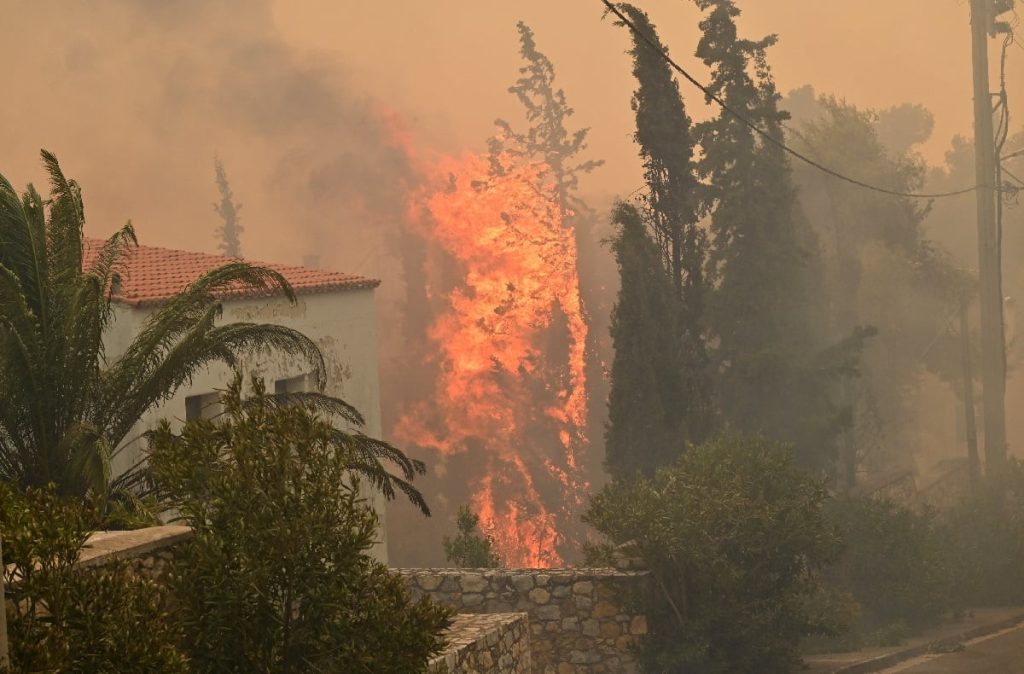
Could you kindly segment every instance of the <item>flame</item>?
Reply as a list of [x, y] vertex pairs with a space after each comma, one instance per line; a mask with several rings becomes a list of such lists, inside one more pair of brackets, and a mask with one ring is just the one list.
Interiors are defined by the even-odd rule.
[[573, 215], [560, 207], [548, 166], [508, 155], [444, 157], [428, 162], [410, 151], [429, 180], [409, 201], [409, 215], [425, 240], [438, 249], [429, 294], [440, 308], [427, 334], [437, 361], [433, 395], [415, 404], [400, 420], [394, 433], [401, 442], [435, 450], [446, 456], [470, 454], [474, 471], [471, 503], [505, 564], [514, 567], [549, 567], [564, 563], [559, 549], [576, 523], [587, 487], [580, 465], [587, 408], [585, 353], [587, 330], [580, 299], [575, 238], [566, 221]]

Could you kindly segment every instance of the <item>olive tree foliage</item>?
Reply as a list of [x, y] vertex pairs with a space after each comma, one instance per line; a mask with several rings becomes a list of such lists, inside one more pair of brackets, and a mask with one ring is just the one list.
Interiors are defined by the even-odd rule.
[[75, 568], [89, 531], [96, 525], [95, 516], [78, 502], [59, 495], [54, 487], [30, 488], [23, 493], [0, 482], [0, 531], [3, 535], [3, 573], [10, 642], [11, 672], [57, 672], [71, 674], [105, 672], [184, 674], [189, 671], [187, 657], [180, 651], [181, 629], [170, 607], [167, 588], [134, 574], [126, 563], [114, 563], [95, 570]]
[[359, 450], [308, 404], [278, 405], [265, 393], [261, 378], [252, 379], [253, 396], [242, 398], [242, 377], [235, 377], [225, 396], [225, 415], [217, 422], [202, 420], [190, 422], [176, 435], [166, 421], [150, 434], [150, 462], [159, 494], [194, 531], [194, 538], [179, 551], [170, 581], [180, 605], [187, 647], [196, 672], [301, 672], [324, 671], [399, 673], [419, 671], [444, 644], [440, 632], [449, 624], [448, 611], [426, 599], [413, 603], [403, 582], [369, 554], [377, 535], [377, 516], [362, 498], [350, 467]]
[[[244, 355], [271, 350], [289, 354], [309, 364], [317, 391], [280, 396], [280, 404], [300, 399], [359, 427], [363, 418], [347, 403], [322, 393], [326, 378], [324, 359], [316, 343], [298, 331], [276, 324], [222, 321], [224, 294], [248, 289], [263, 295], [281, 294], [290, 303], [297, 298], [283, 275], [271, 269], [235, 260], [206, 273], [154, 311], [122, 354], [108, 359], [102, 341], [114, 318], [114, 289], [137, 242], [130, 222], [101, 244], [86, 266], [84, 206], [79, 185], [64, 175], [54, 154], [41, 152], [52, 186], [47, 200], [30, 185], [20, 197], [7, 179], [0, 175], [0, 480], [27, 488], [54, 484], [61, 494], [105, 499], [144, 486], [145, 472], [141, 463], [119, 477], [110, 475], [110, 462], [144, 413], [168, 399], [196, 373], [216, 362], [235, 367]], [[356, 434], [351, 469], [362, 472], [390, 498], [400, 490], [426, 513], [426, 502], [408, 482], [425, 467], [384, 442]], [[397, 465], [400, 475], [393, 475], [384, 468], [385, 461]]]
[[480, 518], [466, 506], [462, 506], [458, 511], [456, 523], [458, 534], [453, 538], [446, 536], [442, 540], [447, 561], [457, 567], [464, 568], [498, 568], [501, 563], [499, 556], [493, 551], [493, 541], [490, 536], [478, 530]]
[[653, 478], [613, 482], [595, 496], [585, 518], [612, 544], [641, 559], [653, 578], [650, 595], [642, 598], [650, 629], [642, 645], [642, 660], [648, 672], [789, 672], [799, 661], [797, 646], [803, 636], [830, 631], [835, 626], [809, 609], [810, 600], [820, 592], [820, 569], [835, 559], [841, 548], [838, 536], [823, 515], [826, 485], [794, 467], [790, 448], [755, 437], [727, 436], [691, 448], [673, 464], [659, 469]]

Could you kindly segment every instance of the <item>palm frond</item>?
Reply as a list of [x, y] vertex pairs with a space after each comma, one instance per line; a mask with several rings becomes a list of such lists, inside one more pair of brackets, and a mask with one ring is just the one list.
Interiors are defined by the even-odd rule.
[[47, 259], [46, 255], [45, 210], [43, 199], [30, 184], [20, 199], [7, 180], [0, 181], [0, 263], [12, 271], [19, 280], [23, 293], [34, 312], [42, 319], [45, 314], [45, 300]]
[[[266, 403], [276, 407], [285, 407], [293, 405], [301, 405], [309, 408], [321, 414], [340, 417], [353, 426], [362, 428], [365, 424], [365, 420], [361, 414], [356, 408], [339, 398], [319, 392], [298, 391], [298, 392], [279, 393], [267, 394], [265, 398]], [[249, 398], [241, 402], [244, 407], [256, 404], [255, 399]]]
[[132, 222], [128, 221], [125, 226], [106, 240], [97, 253], [90, 268], [82, 271], [101, 280], [104, 288], [108, 292], [112, 290], [111, 284], [113, 272], [123, 271], [125, 259], [130, 253], [130, 248], [139, 245]]
[[431, 512], [429, 507], [422, 495], [412, 484], [405, 480], [389, 473], [378, 463], [370, 462], [354, 461], [347, 466], [353, 472], [365, 478], [389, 500], [394, 500], [396, 496], [396, 489], [406, 495], [409, 501], [414, 505], [426, 516], [430, 516]]
[[48, 278], [54, 292], [72, 286], [81, 272], [83, 251], [83, 242], [84, 210], [78, 185], [65, 177], [55, 156], [46, 150], [41, 150], [44, 165], [50, 178], [51, 191], [50, 206], [50, 222], [46, 230], [47, 256], [52, 272]]
[[314, 342], [297, 330], [273, 324], [235, 323], [214, 327], [214, 322], [221, 312], [219, 303], [208, 308], [207, 312], [190, 331], [163, 353], [161, 359], [154, 364], [145, 352], [137, 357], [132, 349], [112, 364], [105, 375], [110, 381], [103, 387], [111, 392], [104, 411], [110, 421], [107, 427], [111, 441], [118, 445], [144, 412], [157, 403], [170, 397], [200, 369], [218, 362], [233, 368], [241, 354], [269, 350], [302, 357], [321, 373], [325, 368], [322, 354]]
[[[350, 469], [363, 476], [389, 500], [396, 499], [396, 489], [401, 492], [425, 515], [430, 516], [430, 510], [421, 493], [409, 482], [419, 475], [425, 474], [426, 468], [423, 462], [408, 457], [398, 449], [381, 440], [375, 439], [360, 433], [349, 433], [335, 428], [332, 433], [332, 443], [339, 447], [345, 447], [352, 455]], [[388, 471], [384, 465], [385, 461], [395, 464], [402, 473], [400, 477]]]
[[[0, 329], [15, 332], [25, 341], [32, 342], [40, 336], [42, 329], [37, 316], [33, 312], [25, 295], [23, 286], [14, 271], [0, 263]], [[42, 355], [36, 351], [35, 356]]]
[[347, 444], [352, 450], [356, 456], [366, 460], [391, 462], [399, 468], [406, 479], [412, 479], [416, 476], [425, 474], [426, 470], [425, 464], [421, 461], [409, 458], [403, 452], [384, 441], [367, 436], [362, 433], [351, 433], [335, 428], [335, 442]]
[[[276, 271], [239, 261], [226, 264], [205, 274], [157, 310], [147, 321], [122, 358], [126, 362], [130, 362], [142, 372], [148, 372], [162, 360], [173, 345], [187, 333], [206, 315], [211, 306], [221, 306], [216, 295], [244, 288], [270, 292], [274, 289], [280, 289], [290, 301], [295, 302], [295, 295], [287, 281]], [[314, 360], [316, 380], [322, 381], [325, 369], [321, 355]]]

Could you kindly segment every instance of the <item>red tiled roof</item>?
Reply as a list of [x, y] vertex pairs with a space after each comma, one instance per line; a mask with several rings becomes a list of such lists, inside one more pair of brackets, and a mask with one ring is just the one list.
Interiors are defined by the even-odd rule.
[[[147, 246], [132, 247], [120, 273], [120, 287], [114, 294], [115, 301], [137, 307], [160, 304], [167, 301], [205, 273], [235, 259], [225, 256]], [[376, 287], [381, 281], [365, 277], [304, 267], [247, 261], [253, 264], [270, 268], [282, 274], [297, 294], [303, 294]], [[279, 291], [271, 293], [241, 287], [223, 294], [224, 300], [278, 295]], [[84, 242], [85, 253], [83, 263], [85, 270], [91, 266], [103, 242], [99, 240], [86, 238]]]

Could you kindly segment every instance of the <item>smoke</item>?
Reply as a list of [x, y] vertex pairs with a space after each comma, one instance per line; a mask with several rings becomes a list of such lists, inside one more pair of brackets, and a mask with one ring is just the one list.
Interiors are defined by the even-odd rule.
[[[357, 273], [380, 274], [381, 223], [400, 216], [403, 185], [410, 175], [404, 155], [391, 147], [385, 107], [353, 87], [345, 70], [336, 60], [297, 51], [286, 43], [275, 27], [270, 0], [230, 0], [213, 3], [196, 0], [64, 2], [46, 0], [19, 4], [17, 23], [5, 21], [2, 38], [5, 63], [18, 62], [22, 71], [15, 103], [5, 106], [0, 144], [8, 150], [4, 170], [34, 164], [40, 138], [84, 185], [91, 235], [104, 235], [131, 216], [144, 243], [210, 250], [214, 245], [213, 154], [223, 157], [235, 194], [246, 206], [247, 252], [255, 258], [294, 261], [315, 250], [323, 263]], [[26, 135], [22, 130], [42, 128], [47, 132]]]

